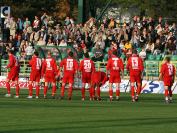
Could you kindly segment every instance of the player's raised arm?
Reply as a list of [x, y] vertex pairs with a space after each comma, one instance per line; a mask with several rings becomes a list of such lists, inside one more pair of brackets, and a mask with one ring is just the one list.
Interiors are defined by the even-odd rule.
[[12, 56], [10, 55], [12, 55], [12, 51], [10, 50], [8, 51], [9, 57], [9, 62], [7, 66], [6, 67], [6, 68], [10, 68], [14, 66], [14, 61]]

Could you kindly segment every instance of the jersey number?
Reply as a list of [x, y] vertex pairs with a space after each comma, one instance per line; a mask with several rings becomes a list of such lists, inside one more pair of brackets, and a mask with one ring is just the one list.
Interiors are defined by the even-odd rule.
[[172, 65], [168, 65], [168, 71], [170, 76], [173, 75], [173, 66]]
[[91, 69], [91, 63], [89, 62], [84, 62], [84, 68], [85, 70], [90, 69]]
[[73, 61], [67, 61], [66, 69], [69, 70], [73, 70]]
[[134, 69], [138, 69], [138, 59], [136, 58], [132, 58], [132, 68]]

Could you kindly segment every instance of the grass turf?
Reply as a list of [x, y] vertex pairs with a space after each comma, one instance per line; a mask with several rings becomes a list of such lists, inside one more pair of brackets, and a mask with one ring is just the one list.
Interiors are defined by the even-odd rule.
[[[118, 133], [166, 133], [168, 132], [173, 133], [177, 132], [177, 103], [175, 99], [177, 99], [177, 95], [174, 95], [174, 100], [173, 104], [165, 104], [163, 100], [163, 95], [146, 94], [142, 95], [138, 103], [132, 103], [129, 94], [121, 94], [121, 100], [117, 101], [109, 102], [107, 99], [106, 93], [104, 93], [103, 101], [100, 102], [96, 101], [81, 101], [80, 95], [80, 91], [75, 91], [72, 102], [66, 100], [60, 101], [56, 99], [26, 99], [27, 95], [27, 90], [21, 90], [21, 98], [17, 99], [11, 98], [4, 98], [5, 89], [0, 89], [0, 133], [66, 133], [107, 133]], [[50, 94], [50, 91], [47, 93]]]

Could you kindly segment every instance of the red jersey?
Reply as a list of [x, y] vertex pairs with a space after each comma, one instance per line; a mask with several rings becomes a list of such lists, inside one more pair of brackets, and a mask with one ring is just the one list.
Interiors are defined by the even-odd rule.
[[100, 83], [104, 84], [108, 79], [105, 72], [97, 71], [95, 71], [92, 75], [92, 84], [96, 84]]
[[124, 65], [122, 59], [117, 57], [113, 55], [108, 61], [106, 69], [110, 71], [110, 75], [115, 74], [121, 75], [120, 74], [121, 69], [123, 72], [124, 70]]
[[127, 66], [126, 67], [128, 72], [129, 70], [130, 74], [131, 75], [141, 74], [143, 72], [144, 68], [143, 62], [141, 58], [136, 55], [133, 54], [131, 57], [130, 56], [127, 62]]
[[163, 80], [165, 85], [170, 86], [174, 83], [173, 82], [175, 75], [176, 71], [175, 73], [175, 68], [173, 64], [169, 63], [166, 63], [162, 64], [162, 66], [160, 72], [162, 75]]
[[80, 64], [80, 71], [83, 73], [91, 73], [95, 71], [95, 67], [94, 63], [91, 59], [87, 58], [86, 58], [82, 60]]
[[70, 57], [67, 58], [62, 60], [60, 64], [60, 67], [64, 67], [64, 74], [68, 73], [72, 75], [73, 75], [78, 68], [78, 64], [76, 60]]
[[43, 61], [39, 58], [35, 56], [34, 55], [30, 61], [29, 60], [29, 64], [31, 67], [31, 72], [35, 72], [33, 73], [37, 72], [41, 72], [42, 62]]
[[10, 68], [10, 72], [18, 72], [19, 70], [19, 64], [17, 59], [14, 55], [10, 54], [9, 57], [9, 65], [8, 63], [7, 68]]
[[42, 74], [51, 74], [56, 75], [58, 71], [57, 70], [57, 65], [55, 59], [51, 57], [48, 57], [43, 61], [42, 66]]

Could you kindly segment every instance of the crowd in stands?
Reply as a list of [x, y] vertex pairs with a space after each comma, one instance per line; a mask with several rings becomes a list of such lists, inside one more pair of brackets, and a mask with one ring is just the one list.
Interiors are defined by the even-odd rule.
[[34, 45], [43, 46], [70, 46], [74, 48], [78, 53], [78, 57], [81, 58], [83, 57], [83, 53], [87, 51], [90, 55], [94, 61], [102, 61], [107, 59], [112, 56], [113, 51], [118, 51], [119, 55], [124, 55], [127, 59], [131, 54], [133, 49], [137, 49], [141, 58], [146, 61], [147, 55], [168, 55], [166, 54], [177, 55], [177, 30], [176, 23], [169, 23], [161, 17], [156, 20], [150, 17], [145, 17], [141, 18], [138, 16], [134, 16], [130, 22], [125, 22], [121, 23], [113, 18], [108, 19], [107, 17], [97, 24], [95, 18], [90, 18], [86, 23], [82, 24], [77, 24], [72, 18], [68, 17], [61, 23], [56, 24], [52, 21], [51, 17], [44, 13], [41, 17], [35, 16], [33, 21], [30, 21], [27, 16], [25, 19], [20, 18], [16, 19], [12, 17], [6, 18], [4, 22], [4, 28], [9, 29], [10, 33], [10, 37], [6, 40], [0, 43], [0, 53], [2, 54], [3, 58], [7, 58], [7, 50], [9, 49], [14, 50], [17, 56], [23, 59], [30, 59], [34, 51]]

